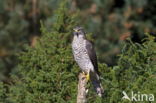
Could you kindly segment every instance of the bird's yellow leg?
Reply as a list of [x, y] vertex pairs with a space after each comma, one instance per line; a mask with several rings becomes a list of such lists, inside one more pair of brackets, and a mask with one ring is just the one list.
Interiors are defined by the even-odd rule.
[[90, 78], [89, 72], [86, 76], [87, 82], [88, 80], [89, 82]]
[[82, 72], [85, 76], [88, 82], [90, 79], [89, 71], [87, 74], [85, 72]]

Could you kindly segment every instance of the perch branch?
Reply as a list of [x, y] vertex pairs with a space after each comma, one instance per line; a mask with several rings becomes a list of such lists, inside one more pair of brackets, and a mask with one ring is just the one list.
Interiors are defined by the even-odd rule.
[[86, 103], [87, 101], [86, 97], [87, 93], [86, 84], [87, 86], [87, 81], [86, 76], [82, 73], [80, 73], [79, 76], [78, 89], [77, 99], [77, 103]]

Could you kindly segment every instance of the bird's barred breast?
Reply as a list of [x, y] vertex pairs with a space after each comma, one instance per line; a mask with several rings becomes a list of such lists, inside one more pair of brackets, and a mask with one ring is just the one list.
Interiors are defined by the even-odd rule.
[[82, 70], [82, 71], [87, 72], [89, 68], [90, 69], [93, 69], [93, 66], [88, 55], [84, 44], [81, 43], [83, 42], [79, 43], [73, 43], [72, 47], [75, 60], [78, 64]]

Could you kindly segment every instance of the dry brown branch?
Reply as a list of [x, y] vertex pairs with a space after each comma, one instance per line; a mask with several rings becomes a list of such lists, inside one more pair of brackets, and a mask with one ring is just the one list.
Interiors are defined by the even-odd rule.
[[78, 89], [77, 99], [77, 103], [86, 103], [87, 101], [86, 97], [87, 93], [86, 84], [87, 86], [87, 81], [86, 76], [82, 73], [80, 73], [79, 76]]

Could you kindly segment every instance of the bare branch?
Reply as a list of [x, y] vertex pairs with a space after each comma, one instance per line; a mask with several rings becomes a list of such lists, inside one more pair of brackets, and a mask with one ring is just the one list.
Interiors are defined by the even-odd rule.
[[78, 103], [86, 103], [87, 101], [86, 97], [87, 93], [86, 84], [87, 86], [87, 81], [86, 76], [82, 73], [80, 73], [79, 76], [78, 89], [77, 102]]

